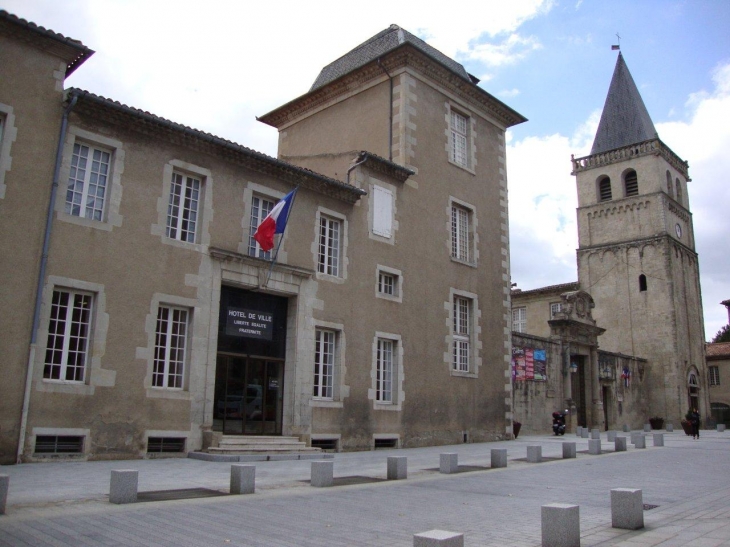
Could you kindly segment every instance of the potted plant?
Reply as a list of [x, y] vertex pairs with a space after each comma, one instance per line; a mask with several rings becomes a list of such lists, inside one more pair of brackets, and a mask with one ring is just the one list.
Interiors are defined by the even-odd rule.
[[656, 416], [648, 419], [652, 430], [659, 430], [663, 429], [664, 425], [664, 418]]
[[684, 431], [687, 436], [691, 436], [692, 434], [692, 430], [690, 420], [691, 411], [688, 411], [685, 416], [685, 418], [681, 420], [681, 425]]

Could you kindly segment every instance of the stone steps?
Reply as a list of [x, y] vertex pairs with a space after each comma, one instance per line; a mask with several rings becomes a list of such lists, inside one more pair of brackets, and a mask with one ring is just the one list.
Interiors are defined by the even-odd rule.
[[225, 454], [234, 455], [257, 454], [308, 454], [321, 452], [320, 448], [307, 447], [306, 443], [302, 442], [296, 437], [268, 436], [231, 436], [227, 435], [222, 437], [218, 447], [211, 447], [206, 451], [210, 454]]

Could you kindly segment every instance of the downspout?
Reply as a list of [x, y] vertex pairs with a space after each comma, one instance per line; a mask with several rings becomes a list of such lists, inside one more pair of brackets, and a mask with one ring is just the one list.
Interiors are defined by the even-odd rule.
[[349, 186], [350, 184], [350, 175], [353, 170], [357, 167], [362, 164], [367, 160], [368, 156], [366, 153], [361, 153], [359, 158], [357, 162], [350, 167], [348, 168], [346, 176], [346, 181]]
[[78, 99], [78, 95], [72, 91], [70, 102], [63, 112], [53, 177], [50, 199], [47, 214], [43, 246], [36, 291], [36, 295], [31, 334], [30, 347], [21, 417], [19, 438], [17, 452], [16, 463], [20, 463], [25, 444], [31, 389], [33, 379], [37, 337], [46, 267], [48, 260], [54, 210], [58, 190], [63, 149], [67, 132], [68, 118]]
[[392, 77], [384, 66], [382, 66], [380, 58], [378, 58], [377, 64], [385, 73], [388, 76], [390, 84], [389, 116], [389, 126], [388, 149], [388, 158], [392, 163], [393, 157], [392, 153], [393, 131], [393, 92], [394, 86]]

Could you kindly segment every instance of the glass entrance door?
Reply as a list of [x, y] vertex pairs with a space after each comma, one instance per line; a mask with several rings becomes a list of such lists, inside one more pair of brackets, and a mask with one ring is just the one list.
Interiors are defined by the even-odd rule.
[[283, 410], [282, 398], [283, 378], [283, 361], [271, 359], [219, 353], [217, 357], [214, 416], [213, 429], [227, 434], [240, 435], [280, 435]]

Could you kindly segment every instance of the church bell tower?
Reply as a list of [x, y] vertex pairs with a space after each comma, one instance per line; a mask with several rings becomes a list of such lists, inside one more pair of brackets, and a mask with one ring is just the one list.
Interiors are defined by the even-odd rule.
[[579, 287], [593, 296], [596, 306], [593, 314], [598, 324], [607, 330], [600, 339], [601, 349], [648, 359], [644, 376], [636, 381], [648, 382], [647, 418], [657, 415], [677, 425], [690, 406], [696, 406], [704, 417], [710, 416], [704, 354], [704, 329], [698, 265], [689, 195], [688, 163], [680, 158], [660, 139], [621, 53], [619, 54], [590, 156], [573, 159], [573, 173], [577, 178], [579, 247], [577, 255]]

